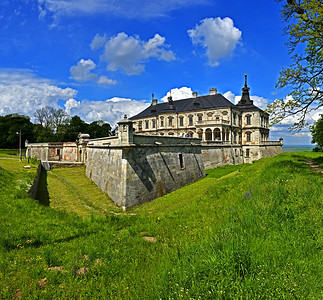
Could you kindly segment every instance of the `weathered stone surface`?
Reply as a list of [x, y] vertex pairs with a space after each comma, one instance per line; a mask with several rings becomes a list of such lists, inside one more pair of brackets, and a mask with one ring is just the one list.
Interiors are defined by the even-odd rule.
[[[204, 167], [202, 160], [200, 147], [192, 146], [151, 146], [135, 146], [123, 148], [97, 148], [94, 146], [88, 147], [88, 158], [86, 171], [86, 175], [96, 183], [100, 189], [107, 193], [113, 201], [125, 209], [154, 199], [195, 181], [205, 176]], [[181, 154], [182, 166], [180, 159]]]

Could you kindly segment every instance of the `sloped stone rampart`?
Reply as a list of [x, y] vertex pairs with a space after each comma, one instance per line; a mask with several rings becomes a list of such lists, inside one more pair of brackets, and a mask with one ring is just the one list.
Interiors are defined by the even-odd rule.
[[152, 200], [172, 191], [203, 178], [205, 174], [201, 153], [200, 146], [186, 145], [176, 145], [137, 145], [126, 147], [98, 147], [92, 146], [88, 148], [88, 155], [86, 175], [96, 183], [100, 189], [107, 193], [114, 202], [125, 209]]

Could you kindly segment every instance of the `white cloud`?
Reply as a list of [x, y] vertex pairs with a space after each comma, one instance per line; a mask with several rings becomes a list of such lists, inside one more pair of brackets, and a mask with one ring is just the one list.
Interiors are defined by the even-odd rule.
[[[264, 110], [268, 107], [267, 106], [269, 100], [263, 97], [257, 96], [250, 96], [250, 99], [253, 100], [253, 104], [263, 110]], [[239, 97], [239, 101], [240, 99], [242, 97]]]
[[167, 93], [163, 98], [162, 96], [161, 101], [166, 102], [168, 101], [168, 97], [171, 95], [173, 100], [179, 100], [187, 98], [191, 98], [192, 96], [192, 89], [188, 87], [183, 87], [179, 88], [170, 89], [172, 90], [168, 92]]
[[107, 63], [107, 70], [114, 71], [121, 69], [125, 71], [128, 75], [141, 74], [145, 69], [144, 63], [150, 58], [156, 58], [168, 62], [174, 60], [175, 56], [171, 50], [167, 50], [168, 46], [165, 43], [165, 38], [157, 34], [146, 42], [138, 38], [140, 37], [128, 36], [126, 33], [122, 32], [108, 39], [107, 38], [96, 35], [91, 44], [92, 49], [96, 49], [103, 46], [103, 40], [105, 39], [103, 54], [101, 56], [101, 60]]
[[91, 49], [93, 50], [98, 49], [104, 47], [105, 43], [106, 43], [107, 39], [106, 35], [102, 36], [101, 36], [98, 34], [96, 34], [96, 35], [93, 39], [90, 45]]
[[72, 78], [78, 81], [84, 81], [82, 82], [89, 81], [94, 81], [98, 83], [98, 84], [107, 85], [112, 85], [116, 84], [116, 81], [108, 78], [104, 76], [99, 77], [97, 74], [90, 72], [96, 68], [96, 64], [90, 59], [87, 60], [81, 59], [77, 64], [76, 66], [71, 66], [70, 71]]
[[65, 103], [65, 107], [67, 112], [72, 115], [78, 115], [84, 120], [89, 123], [93, 121], [102, 120], [111, 124], [112, 127], [116, 126], [117, 122], [123, 119], [124, 114], [127, 114], [128, 117], [134, 116], [150, 105], [150, 104], [141, 99], [141, 101], [123, 98], [114, 97], [105, 101], [89, 101], [91, 100], [76, 101], [73, 99], [69, 100]]
[[241, 99], [241, 96], [234, 96], [236, 95], [231, 92], [231, 91], [227, 91], [227, 92], [223, 94], [223, 96], [233, 103], [235, 104], [240, 100], [236, 101], [237, 100], [235, 99], [240, 97]]
[[34, 122], [34, 112], [39, 108], [46, 106], [50, 106], [55, 108], [59, 108], [58, 101], [61, 100], [65, 101], [65, 111], [71, 115], [79, 115], [84, 121], [89, 122], [100, 120], [108, 122], [113, 126], [126, 114], [130, 117], [140, 112], [151, 104], [143, 100], [139, 101], [135, 100], [115, 97], [104, 101], [92, 101], [88, 100], [78, 101], [75, 98], [77, 94], [76, 90], [69, 88], [60, 88], [47, 79], [36, 77], [30, 70], [14, 70], [0, 69], [0, 115], [5, 115], [15, 113], [22, 114], [30, 117]]
[[171, 11], [190, 6], [206, 4], [209, 0], [170, 0], [166, 1], [152, 0], [141, 0], [139, 6], [138, 1], [132, 0], [54, 0], [38, 0], [40, 14], [44, 15], [44, 11], [50, 12], [52, 14], [56, 17], [64, 16], [102, 14], [112, 14], [128, 18], [152, 18], [165, 16]]
[[216, 18], [207, 18], [202, 20], [200, 24], [195, 26], [195, 29], [188, 30], [188, 34], [190, 37], [194, 45], [200, 45], [204, 48], [206, 48], [206, 55], [208, 58], [208, 62], [210, 66], [219, 66], [219, 59], [225, 57], [230, 56], [234, 51], [237, 45], [241, 39], [241, 32], [238, 28], [234, 27], [234, 23], [231, 19], [227, 17], [223, 19], [218, 17]]
[[17, 113], [29, 116], [32, 118], [36, 109], [45, 106], [50, 106], [58, 108], [58, 101], [62, 100], [66, 101], [75, 97], [77, 93], [76, 90], [69, 88], [61, 88], [52, 83], [50, 80], [36, 77], [30, 70], [6, 69], [0, 69], [0, 115], [4, 115], [8, 114]]

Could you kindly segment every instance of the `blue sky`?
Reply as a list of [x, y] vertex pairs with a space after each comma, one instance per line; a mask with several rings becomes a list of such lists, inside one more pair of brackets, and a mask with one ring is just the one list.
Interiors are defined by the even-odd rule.
[[[289, 64], [289, 56], [285, 45], [286, 37], [282, 35], [283, 27], [280, 17], [280, 4], [272, 0], [229, 1], [225, 0], [140, 0], [3, 0], [0, 5], [0, 115], [15, 113], [28, 115], [33, 119], [34, 110], [42, 106], [62, 107], [71, 115], [76, 114], [88, 122], [101, 119], [114, 125], [124, 114], [134, 115], [149, 105], [152, 92], [161, 102], [171, 89], [173, 98], [189, 97], [192, 91], [197, 91], [199, 95], [207, 94], [209, 89], [214, 87], [233, 102], [238, 100], [244, 83], [244, 74], [248, 73], [248, 81], [254, 101], [261, 109], [277, 98], [285, 98], [289, 90], [277, 90], [275, 86], [281, 69]], [[292, 117], [282, 125], [274, 126], [271, 131], [271, 139], [276, 140], [282, 136], [287, 144], [310, 144], [310, 136], [307, 130], [294, 134], [289, 133], [287, 129], [293, 122]], [[309, 123], [318, 118], [319, 111], [309, 117]]]

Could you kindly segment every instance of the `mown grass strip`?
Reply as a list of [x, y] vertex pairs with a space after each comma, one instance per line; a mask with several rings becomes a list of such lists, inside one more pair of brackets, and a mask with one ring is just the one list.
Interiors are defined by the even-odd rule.
[[66, 211], [72, 211], [81, 216], [89, 216], [93, 214], [102, 215], [110, 211], [110, 210], [121, 211], [112, 202], [107, 195], [100, 191], [98, 187], [85, 176], [85, 168], [81, 167], [82, 168], [70, 168], [54, 169], [47, 173], [47, 178], [50, 206], [53, 208]]

